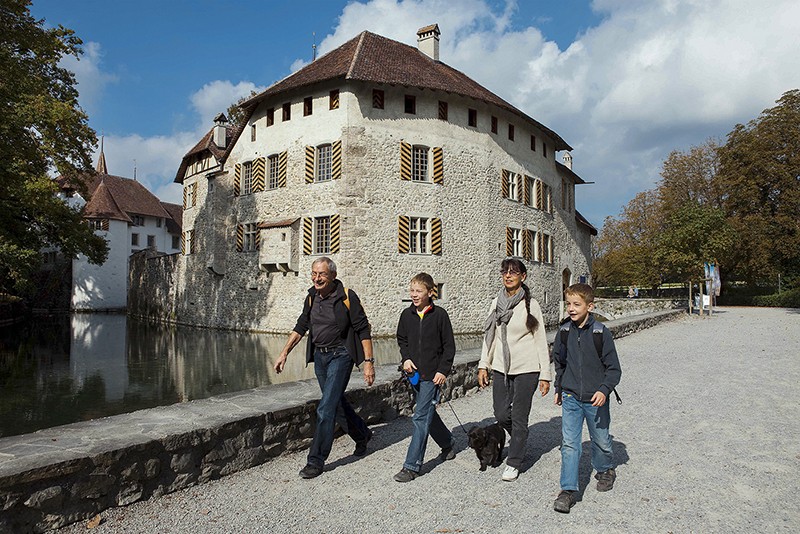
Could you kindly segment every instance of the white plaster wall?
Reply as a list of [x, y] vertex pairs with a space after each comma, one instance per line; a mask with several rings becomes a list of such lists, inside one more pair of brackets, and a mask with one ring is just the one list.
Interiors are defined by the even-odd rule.
[[101, 265], [90, 264], [85, 256], [79, 255], [73, 262], [73, 276], [71, 306], [72, 310], [97, 310], [120, 309], [125, 308], [127, 303], [127, 264], [130, 251], [130, 239], [128, 231], [128, 223], [123, 221], [109, 220], [109, 231], [97, 231], [96, 233], [106, 239], [109, 245], [108, 257], [105, 263]]

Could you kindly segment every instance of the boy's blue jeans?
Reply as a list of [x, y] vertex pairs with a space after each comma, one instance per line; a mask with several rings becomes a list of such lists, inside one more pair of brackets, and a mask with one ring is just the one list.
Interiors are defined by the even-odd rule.
[[413, 426], [413, 431], [411, 440], [404, 465], [405, 468], [418, 473], [422, 467], [429, 434], [442, 449], [453, 446], [453, 439], [452, 434], [441, 419], [436, 410], [440, 395], [440, 388], [431, 381], [420, 380], [416, 386], [412, 386], [416, 394], [416, 407], [412, 418]]
[[603, 472], [614, 467], [613, 459], [612, 444], [609, 431], [610, 425], [610, 413], [608, 400], [603, 406], [598, 407], [592, 406], [591, 402], [583, 402], [578, 400], [571, 394], [567, 392], [562, 392], [562, 440], [561, 451], [562, 459], [560, 485], [562, 490], [578, 491], [579, 463], [582, 452], [582, 435], [583, 423], [585, 419], [590, 436], [592, 452], [591, 459], [592, 467], [599, 472]]

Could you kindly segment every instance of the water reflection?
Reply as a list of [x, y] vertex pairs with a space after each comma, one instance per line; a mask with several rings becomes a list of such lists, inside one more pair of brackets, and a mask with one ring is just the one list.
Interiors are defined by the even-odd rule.
[[[259, 334], [159, 325], [130, 319], [122, 315], [78, 314], [66, 317], [41, 320], [0, 330], [0, 436], [16, 435], [63, 424], [212, 396], [274, 383], [313, 378], [313, 366], [305, 367], [305, 339], [292, 351], [283, 373], [277, 375], [271, 366], [287, 339], [282, 335]], [[399, 353], [394, 339], [375, 340], [375, 358], [378, 365], [398, 362]], [[478, 345], [477, 338], [470, 336], [457, 339], [458, 348], [472, 348]]]

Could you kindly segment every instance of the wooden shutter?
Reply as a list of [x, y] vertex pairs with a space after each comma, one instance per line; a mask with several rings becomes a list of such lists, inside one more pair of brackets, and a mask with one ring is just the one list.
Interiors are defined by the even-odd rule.
[[186, 232], [182, 232], [181, 234], [180, 243], [181, 254], [184, 255], [186, 254], [185, 246], [186, 240]]
[[278, 187], [286, 187], [287, 183], [287, 160], [288, 152], [284, 151], [279, 154], [278, 161]]
[[240, 191], [241, 166], [241, 163], [235, 163], [234, 184], [234, 195], [239, 197]]
[[544, 243], [546, 236], [540, 232], [538, 235], [538, 257], [540, 262], [545, 262], [545, 258], [544, 251], [545, 250]]
[[433, 182], [442, 185], [443, 183], [443, 151], [442, 147], [433, 147], [432, 151], [433, 155]]
[[531, 243], [532, 231], [525, 229], [522, 234], [523, 240], [523, 258], [527, 260], [531, 260]]
[[236, 252], [242, 252], [243, 248], [243, 239], [244, 229], [243, 225], [239, 224], [238, 223], [236, 233]]
[[257, 224], [256, 227], [256, 231], [254, 235], [254, 248], [255, 250], [259, 250], [260, 244], [261, 230]]
[[311, 146], [305, 146], [305, 183], [312, 183], [314, 179], [315, 147]]
[[190, 187], [188, 186], [184, 186], [183, 191], [183, 200], [182, 204], [184, 211], [187, 207], [187, 187]]
[[530, 178], [526, 175], [522, 175], [523, 185], [523, 202], [526, 206], [530, 204]]
[[431, 253], [435, 255], [442, 255], [442, 222], [440, 218], [433, 218], [431, 221]]
[[540, 180], [536, 180], [536, 208], [542, 210], [544, 209], [544, 197], [543, 184]]
[[331, 146], [331, 178], [335, 180], [341, 178], [342, 172], [342, 145], [341, 141], [334, 141]]
[[331, 90], [329, 94], [329, 110], [339, 109], [339, 89], [335, 90]]
[[410, 252], [410, 217], [401, 215], [398, 219], [398, 252], [404, 254]]
[[303, 217], [303, 252], [306, 256], [312, 254], [313, 226], [313, 218], [309, 217]]
[[411, 180], [412, 166], [412, 145], [401, 140], [400, 145], [400, 178], [403, 180]]
[[510, 172], [505, 169], [501, 169], [501, 190], [502, 198], [509, 198], [509, 188]]
[[255, 159], [253, 167], [253, 192], [255, 193], [264, 191], [265, 183], [265, 157], [260, 157]]
[[109, 220], [107, 219], [103, 219], [101, 223], [102, 230], [104, 231], [108, 231], [109, 229]]
[[506, 227], [506, 256], [509, 257], [513, 255], [513, 247], [512, 230], [510, 227]]
[[340, 214], [335, 214], [330, 216], [330, 253], [333, 254], [340, 252]]

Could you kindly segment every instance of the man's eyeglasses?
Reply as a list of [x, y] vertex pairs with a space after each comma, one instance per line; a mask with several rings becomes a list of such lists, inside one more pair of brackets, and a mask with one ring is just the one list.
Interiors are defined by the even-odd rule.
[[509, 269], [501, 269], [499, 274], [503, 275], [508, 274], [512, 276], [519, 276], [521, 273], [521, 271], [514, 269]]
[[312, 270], [311, 274], [311, 278], [313, 279], [318, 278], [328, 278], [330, 277], [330, 273], [326, 272], [313, 272]]

